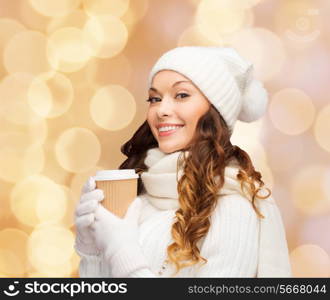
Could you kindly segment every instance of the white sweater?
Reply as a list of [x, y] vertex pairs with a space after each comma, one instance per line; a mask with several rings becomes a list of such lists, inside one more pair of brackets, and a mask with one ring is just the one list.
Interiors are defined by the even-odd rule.
[[[211, 217], [211, 225], [207, 234], [198, 244], [201, 256], [207, 259], [207, 263], [201, 267], [195, 266], [187, 267], [180, 270], [176, 277], [291, 277], [291, 271], [285, 232], [280, 213], [272, 197], [258, 201], [258, 207], [266, 219], [259, 220], [250, 202], [240, 188], [240, 183], [236, 178], [238, 167], [233, 164], [225, 168], [225, 184], [221, 190], [217, 205]], [[148, 151], [145, 163], [149, 169], [141, 177], [147, 192], [139, 196], [143, 202], [143, 207], [139, 213], [139, 242], [149, 266], [130, 273], [129, 277], [171, 277], [176, 269], [170, 264], [162, 268], [167, 254], [167, 248], [173, 241], [171, 234], [171, 228], [175, 218], [175, 211], [179, 208], [177, 189], [176, 169], [179, 152], [168, 154], [163, 153], [157, 147]], [[88, 256], [82, 255], [79, 268], [80, 277], [117, 277], [102, 256]]]

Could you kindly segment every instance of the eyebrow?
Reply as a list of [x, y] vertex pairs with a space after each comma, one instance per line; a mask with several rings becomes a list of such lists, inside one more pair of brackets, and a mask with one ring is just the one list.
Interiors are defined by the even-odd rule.
[[[178, 81], [173, 84], [172, 87], [173, 87], [181, 83], [185, 82], [192, 83], [190, 81], [186, 81], [182, 80], [183, 81]], [[157, 92], [159, 91], [155, 88], [153, 87], [150, 87], [149, 91], [150, 90]]]

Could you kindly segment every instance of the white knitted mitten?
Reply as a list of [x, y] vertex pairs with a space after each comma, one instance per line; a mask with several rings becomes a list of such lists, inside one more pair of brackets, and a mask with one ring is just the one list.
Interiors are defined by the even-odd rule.
[[98, 206], [95, 212], [95, 221], [91, 226], [94, 232], [97, 247], [102, 251], [106, 260], [110, 266], [112, 275], [115, 277], [129, 277], [130, 273], [142, 268], [149, 267], [140, 247], [138, 241], [138, 220], [141, 208], [141, 200], [138, 196], [129, 207], [125, 216], [123, 219], [118, 217], [107, 210], [100, 204]]
[[98, 255], [100, 251], [96, 246], [95, 239], [90, 226], [94, 221], [95, 216], [94, 213], [98, 206], [99, 202], [104, 199], [104, 195], [103, 191], [99, 189], [95, 189], [96, 185], [93, 177], [90, 177], [83, 187], [81, 196], [75, 211], [76, 238], [75, 243], [75, 248], [77, 252], [80, 256], [89, 255]]

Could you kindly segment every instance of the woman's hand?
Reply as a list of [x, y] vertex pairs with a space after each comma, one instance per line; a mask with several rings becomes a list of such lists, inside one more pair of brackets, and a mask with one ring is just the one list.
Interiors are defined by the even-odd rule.
[[99, 189], [95, 189], [96, 185], [94, 178], [90, 177], [83, 187], [81, 196], [79, 201], [76, 207], [75, 214], [76, 235], [75, 248], [79, 255], [99, 255], [99, 250], [95, 242], [95, 239], [90, 226], [93, 224], [95, 216], [94, 214], [99, 202], [103, 200], [104, 196], [103, 191]]
[[97, 247], [106, 254], [109, 259], [112, 256], [123, 247], [128, 243], [138, 238], [138, 220], [141, 203], [140, 198], [136, 198], [133, 202], [129, 207], [123, 219], [118, 217], [103, 207], [100, 203], [95, 210], [94, 218], [94, 222], [92, 223], [91, 228], [93, 231]]
[[95, 239], [97, 247], [101, 250], [106, 260], [110, 266], [114, 277], [128, 277], [130, 273], [142, 268], [147, 267], [147, 263], [140, 247], [138, 240], [138, 220], [142, 205], [141, 200], [138, 196], [129, 207], [124, 218], [123, 219], [118, 217], [106, 209], [101, 205], [100, 203], [95, 211], [95, 220], [91, 226]]

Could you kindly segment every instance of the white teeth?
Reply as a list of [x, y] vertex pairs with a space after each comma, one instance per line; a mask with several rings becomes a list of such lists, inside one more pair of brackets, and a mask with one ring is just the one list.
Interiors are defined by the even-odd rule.
[[161, 127], [157, 130], [159, 130], [159, 132], [163, 132], [178, 129], [176, 128], [180, 128], [184, 126], [164, 126], [166, 127]]

